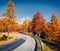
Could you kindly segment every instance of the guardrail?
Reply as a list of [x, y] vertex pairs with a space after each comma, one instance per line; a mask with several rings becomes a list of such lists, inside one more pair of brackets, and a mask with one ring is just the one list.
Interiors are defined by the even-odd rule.
[[[41, 46], [41, 51], [44, 51], [44, 46], [43, 43], [40, 38], [36, 37], [35, 36], [31, 35], [35, 39], [36, 42], [36, 39], [35, 38], [37, 38], [39, 41]], [[35, 50], [38, 51], [38, 50]], [[36, 43], [37, 43], [37, 42]], [[38, 49], [38, 48], [37, 48]]]

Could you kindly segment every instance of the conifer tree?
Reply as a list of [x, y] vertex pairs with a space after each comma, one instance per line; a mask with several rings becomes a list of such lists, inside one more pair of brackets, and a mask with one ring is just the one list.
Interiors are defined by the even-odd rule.
[[14, 2], [13, 4], [12, 0], [8, 0], [10, 1], [7, 3], [6, 11], [5, 15], [9, 18], [12, 19], [16, 19], [15, 13]]
[[28, 32], [28, 22], [26, 18], [23, 23], [23, 30], [24, 32]]
[[[14, 8], [14, 3], [12, 2], [12, 0], [9, 0], [7, 4], [6, 10], [4, 14], [4, 16], [6, 17], [7, 20], [6, 25], [7, 25], [7, 31], [8, 31], [8, 35], [11, 30], [10, 27], [12, 26], [13, 22], [16, 23], [15, 21], [16, 21], [16, 16], [15, 16], [15, 8]], [[13, 25], [14, 28], [14, 25], [16, 25], [16, 24]], [[15, 20], [15, 21], [12, 20]], [[13, 22], [12, 22], [13, 21]]]
[[51, 26], [51, 31], [52, 39], [56, 41], [60, 40], [59, 39], [60, 33], [60, 24], [58, 18], [59, 17], [55, 14], [52, 15]]
[[38, 12], [34, 15], [32, 23], [32, 31], [35, 35], [35, 33], [39, 35], [42, 31], [43, 30], [43, 26], [45, 23], [45, 21], [42, 15], [40, 15], [42, 14]]

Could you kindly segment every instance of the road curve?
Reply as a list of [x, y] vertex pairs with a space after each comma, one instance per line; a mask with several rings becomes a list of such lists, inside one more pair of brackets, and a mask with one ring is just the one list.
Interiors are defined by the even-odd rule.
[[24, 43], [25, 41], [25, 40], [21, 38], [19, 39], [18, 39], [10, 43], [3, 45], [0, 46], [0, 51], [11, 51]]
[[12, 51], [34, 51], [36, 43], [33, 37], [27, 35], [19, 34], [20, 35], [15, 35], [19, 38], [24, 38], [22, 39], [26, 40], [22, 45]]
[[0, 46], [0, 51], [35, 51], [36, 43], [33, 37], [27, 35], [19, 34], [14, 34], [17, 36], [17, 40], [14, 41], [10, 43]]

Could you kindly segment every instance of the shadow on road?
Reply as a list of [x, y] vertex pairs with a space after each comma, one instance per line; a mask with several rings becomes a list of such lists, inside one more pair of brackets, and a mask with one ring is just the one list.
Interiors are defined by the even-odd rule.
[[0, 46], [0, 51], [11, 51], [23, 44], [25, 41], [25, 40], [21, 38], [19, 39], [18, 39], [12, 42], [5, 45]]

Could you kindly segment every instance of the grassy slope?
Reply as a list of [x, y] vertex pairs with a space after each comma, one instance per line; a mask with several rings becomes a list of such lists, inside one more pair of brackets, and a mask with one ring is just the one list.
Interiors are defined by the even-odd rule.
[[55, 51], [50, 48], [45, 44], [44, 45], [44, 51]]
[[16, 38], [17, 37], [11, 34], [10, 35], [6, 34], [0, 34], [0, 37], [4, 36], [2, 35], [6, 35], [10, 37], [11, 37], [11, 39], [3, 40], [5, 41], [0, 41], [0, 45], [3, 45], [15, 40]]

